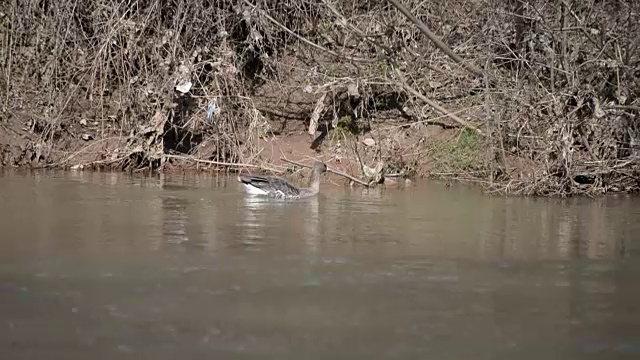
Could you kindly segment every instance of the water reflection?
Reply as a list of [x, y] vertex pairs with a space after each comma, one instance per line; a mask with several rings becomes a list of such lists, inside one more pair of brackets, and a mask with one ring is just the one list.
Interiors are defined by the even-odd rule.
[[[486, 197], [473, 191], [457, 189], [448, 190], [438, 185], [400, 190], [326, 187], [320, 197], [287, 203], [242, 194], [236, 183], [224, 177], [177, 175], [162, 175], [156, 178], [128, 177], [122, 174], [74, 172], [57, 176], [38, 174], [24, 178], [24, 182], [5, 180], [2, 197], [7, 203], [21, 201], [21, 206], [38, 208], [38, 222], [26, 220], [16, 211], [5, 215], [5, 223], [15, 223], [17, 235], [35, 239], [42, 245], [59, 242], [60, 234], [78, 230], [66, 235], [70, 243], [81, 238], [83, 245], [104, 246], [104, 237], [114, 237], [114, 232], [126, 239], [141, 238], [136, 244], [141, 247], [159, 243], [180, 244], [189, 242], [216, 251], [221, 246], [270, 247], [284, 245], [292, 251], [308, 250], [340, 253], [353, 252], [382, 256], [425, 256], [473, 259], [520, 260], [615, 259], [637, 253], [637, 245], [630, 240], [638, 227], [639, 212], [637, 202], [626, 198], [555, 200]], [[109, 245], [123, 244], [109, 241]], [[34, 212], [31, 208], [20, 211]]]
[[640, 271], [638, 238], [640, 203], [630, 198], [554, 200], [486, 197], [473, 190], [453, 186], [450, 190], [438, 184], [417, 185], [408, 190], [325, 187], [319, 197], [283, 203], [266, 198], [245, 196], [234, 179], [201, 175], [163, 175], [151, 178], [104, 173], [52, 173], [33, 175], [3, 173], [0, 177], [0, 228], [3, 234], [0, 243], [0, 317], [7, 326], [0, 326], [0, 352], [11, 358], [36, 358], [57, 353], [63, 358], [133, 356], [137, 358], [218, 357], [226, 358], [238, 356], [328, 358], [415, 357], [486, 359], [543, 358], [581, 359], [592, 354], [614, 358], [640, 355], [637, 333], [640, 294], [635, 282]]
[[284, 202], [260, 196], [245, 196], [243, 200], [243, 206], [241, 210], [241, 221], [243, 225], [242, 238], [246, 241], [260, 241], [266, 239], [275, 239], [279, 237], [278, 241], [299, 241], [305, 245], [306, 250], [317, 249], [320, 238], [319, 199], [315, 197], [306, 199], [292, 200]]
[[188, 219], [187, 212], [187, 208], [188, 202], [184, 199], [174, 196], [167, 196], [163, 195], [161, 198], [162, 203], [163, 221], [162, 219], [163, 237], [167, 242], [180, 244], [189, 240], [187, 232], [187, 223]]

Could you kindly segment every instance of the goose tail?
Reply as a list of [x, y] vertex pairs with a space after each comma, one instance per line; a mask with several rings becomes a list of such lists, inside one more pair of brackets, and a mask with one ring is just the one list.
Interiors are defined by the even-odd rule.
[[258, 185], [265, 183], [265, 180], [261, 178], [252, 176], [243, 176], [241, 175], [237, 177], [239, 182], [243, 184], [245, 192], [249, 194], [264, 195], [269, 194], [264, 190]]

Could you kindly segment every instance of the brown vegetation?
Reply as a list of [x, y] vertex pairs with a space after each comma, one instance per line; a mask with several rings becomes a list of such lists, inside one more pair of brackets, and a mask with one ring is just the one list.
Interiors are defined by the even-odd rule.
[[640, 99], [640, 3], [633, 0], [580, 1], [576, 0], [480, 0], [428, 2], [410, 0], [366, 1], [273, 1], [265, 0], [169, 1], [47, 1], [7, 0], [0, 5], [1, 56], [0, 83], [0, 166], [142, 169], [166, 169], [177, 166], [194, 166], [227, 170], [251, 167], [284, 173], [290, 165], [281, 159], [303, 161], [317, 157], [372, 184], [387, 177], [425, 174], [477, 182], [492, 191], [531, 195], [563, 196], [621, 191], [632, 192], [640, 189]]

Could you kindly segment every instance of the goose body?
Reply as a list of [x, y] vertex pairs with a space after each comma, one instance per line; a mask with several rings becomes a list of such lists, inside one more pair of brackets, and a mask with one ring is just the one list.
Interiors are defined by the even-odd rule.
[[304, 188], [299, 188], [293, 185], [283, 178], [271, 176], [250, 175], [244, 176], [238, 176], [238, 181], [242, 183], [246, 193], [254, 195], [263, 195], [283, 199], [295, 199], [308, 197], [316, 195], [319, 191], [320, 175], [328, 170], [326, 166], [323, 162], [316, 162], [313, 167], [311, 176], [308, 187]]

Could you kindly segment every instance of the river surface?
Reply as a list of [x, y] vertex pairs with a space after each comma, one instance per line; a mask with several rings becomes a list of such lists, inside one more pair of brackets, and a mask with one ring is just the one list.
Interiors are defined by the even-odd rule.
[[366, 189], [324, 185], [317, 198], [285, 203], [244, 195], [234, 177], [194, 175], [133, 176], [107, 173], [20, 173], [0, 171], [0, 359], [367, 359], [640, 359], [640, 200], [624, 196], [595, 199], [562, 200], [490, 197], [468, 188], [424, 181], [405, 189]]

